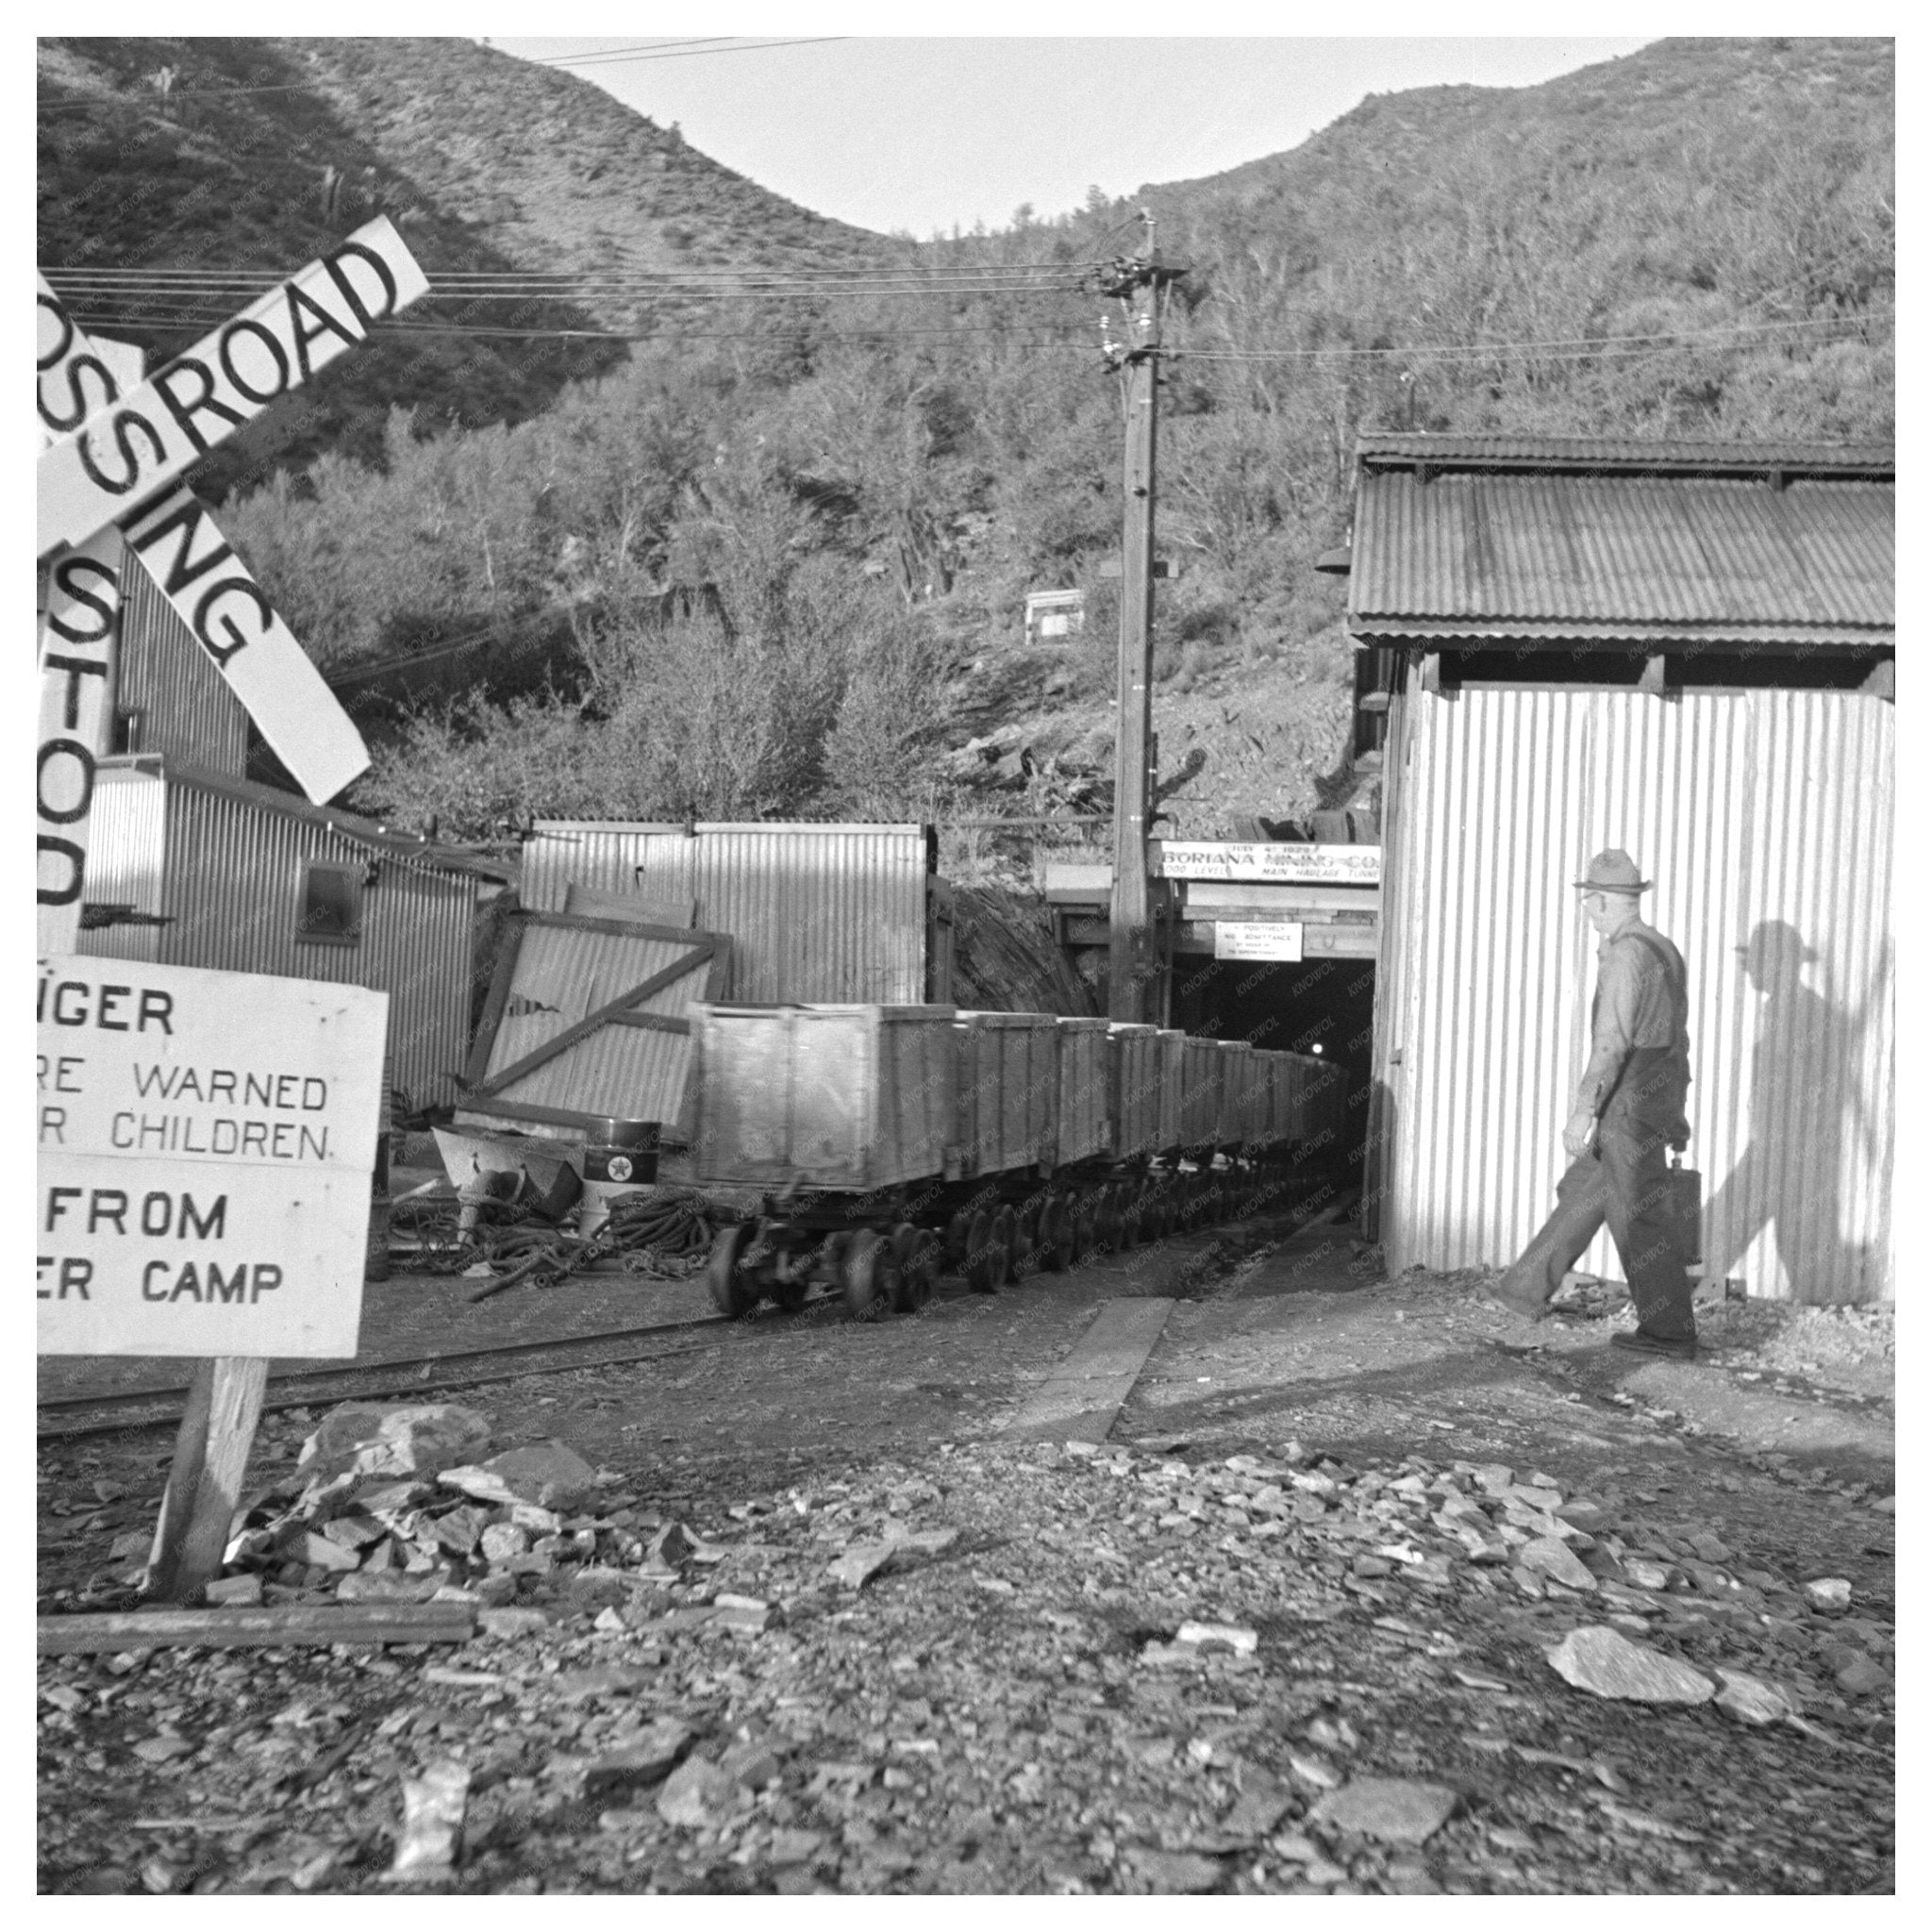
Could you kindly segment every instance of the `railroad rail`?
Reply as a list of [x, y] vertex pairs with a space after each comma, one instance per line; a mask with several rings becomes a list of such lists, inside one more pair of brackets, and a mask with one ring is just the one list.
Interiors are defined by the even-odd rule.
[[[556, 1337], [322, 1370], [293, 1372], [271, 1377], [262, 1407], [266, 1413], [351, 1400], [400, 1396], [479, 1386], [537, 1374], [627, 1364], [697, 1353], [723, 1343], [711, 1341], [678, 1349], [644, 1345], [644, 1341], [742, 1325], [723, 1315], [713, 1315], [573, 1337]], [[39, 1404], [38, 1439], [42, 1441], [179, 1423], [188, 1391], [185, 1385], [54, 1399]], [[799, 1312], [839, 1302], [836, 1296], [822, 1296]]]

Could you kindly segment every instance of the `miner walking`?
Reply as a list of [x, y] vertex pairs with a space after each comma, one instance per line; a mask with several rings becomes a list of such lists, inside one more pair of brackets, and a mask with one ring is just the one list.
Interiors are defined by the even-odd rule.
[[1615, 1343], [1645, 1353], [1687, 1357], [1695, 1355], [1695, 1326], [1684, 1248], [1672, 1195], [1665, 1150], [1682, 1151], [1690, 1137], [1685, 1108], [1690, 1082], [1687, 973], [1676, 946], [1640, 918], [1639, 898], [1651, 888], [1626, 852], [1611, 849], [1593, 858], [1578, 885], [1585, 915], [1601, 939], [1590, 1054], [1561, 1141], [1572, 1163], [1558, 1183], [1557, 1209], [1491, 1293], [1492, 1299], [1534, 1321], [1607, 1220], [1636, 1306], [1638, 1328], [1612, 1336]]

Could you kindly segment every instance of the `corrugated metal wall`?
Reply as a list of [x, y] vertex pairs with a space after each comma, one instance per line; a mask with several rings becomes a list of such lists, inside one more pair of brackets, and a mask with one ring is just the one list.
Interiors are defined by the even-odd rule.
[[926, 987], [926, 849], [924, 829], [916, 825], [780, 824], [700, 824], [696, 827], [540, 821], [524, 849], [521, 896], [531, 910], [561, 911], [570, 881], [606, 890], [696, 900], [698, 927], [731, 936], [730, 1001], [924, 1004]]
[[[83, 902], [93, 905], [125, 905], [148, 915], [164, 913], [160, 882], [165, 846], [165, 784], [157, 774], [105, 763], [96, 772]], [[116, 925], [80, 932], [75, 948], [83, 954], [146, 961], [158, 960], [163, 928], [151, 925]]]
[[240, 702], [149, 574], [129, 553], [123, 577], [125, 597], [117, 674], [116, 708], [142, 713], [132, 750], [164, 757], [237, 778], [245, 775], [247, 717]]
[[[693, 947], [672, 941], [529, 925], [522, 935], [508, 1004], [490, 1054], [489, 1074], [510, 1067], [578, 1021], [678, 961], [693, 958]], [[657, 1120], [671, 1128], [681, 1121], [692, 1042], [688, 1033], [607, 1024], [499, 1091], [470, 1103], [476, 1111], [489, 1112], [493, 1099], [608, 1116]], [[641, 1003], [634, 1010], [687, 1018], [692, 1002], [704, 998], [711, 961], [696, 958], [690, 972]]]
[[[1643, 910], [1686, 954], [1692, 1001], [1691, 1163], [1705, 1174], [1705, 1274], [1740, 1276], [1754, 1294], [1847, 1304], [1890, 1298], [1890, 1203], [1893, 1107], [1891, 979], [1892, 710], [1882, 700], [1837, 691], [1687, 694], [1674, 699], [1610, 691], [1472, 691], [1434, 697], [1410, 685], [1390, 736], [1391, 812], [1375, 1049], [1380, 1095], [1381, 1234], [1391, 1271], [1505, 1263], [1546, 1216], [1564, 1160], [1558, 1138], [1584, 1057], [1596, 941], [1581, 918], [1572, 883], [1594, 851], [1623, 845], [1658, 884]], [[1606, 1235], [1580, 1265], [1612, 1278], [1621, 1272]]]
[[[174, 779], [125, 773], [101, 791], [113, 806], [95, 824], [100, 870], [90, 877], [89, 899], [112, 897], [173, 916], [159, 928], [111, 928], [82, 934], [81, 951], [175, 964], [360, 985], [390, 992], [390, 1076], [418, 1106], [449, 1102], [467, 1053], [476, 881], [464, 874], [441, 872], [384, 855], [364, 895], [362, 939], [353, 947], [297, 942], [294, 930], [304, 859], [316, 858], [360, 865], [375, 856], [366, 845], [321, 825]], [[158, 794], [165, 794], [165, 841], [158, 834]]]

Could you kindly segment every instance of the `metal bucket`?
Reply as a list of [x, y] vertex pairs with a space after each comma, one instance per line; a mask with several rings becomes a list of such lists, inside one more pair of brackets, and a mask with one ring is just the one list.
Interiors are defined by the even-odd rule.
[[660, 1132], [660, 1123], [608, 1118], [594, 1122], [588, 1131], [584, 1156], [583, 1189], [578, 1225], [580, 1235], [588, 1239], [601, 1230], [614, 1202], [637, 1193], [656, 1183]]

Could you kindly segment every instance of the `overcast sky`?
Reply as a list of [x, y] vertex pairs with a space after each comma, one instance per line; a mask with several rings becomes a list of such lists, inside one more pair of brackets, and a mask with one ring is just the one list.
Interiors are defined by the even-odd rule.
[[[877, 231], [908, 230], [921, 240], [955, 227], [1005, 226], [1024, 202], [1043, 219], [1080, 206], [1092, 184], [1118, 197], [1149, 183], [1200, 177], [1293, 146], [1372, 93], [1445, 83], [1523, 87], [1636, 50], [1645, 39], [986, 38], [963, 39], [847, 38], [782, 46], [686, 45], [704, 30], [673, 28], [584, 39], [494, 39], [491, 44], [524, 58], [655, 47], [646, 57], [565, 66], [662, 125], [678, 123], [687, 141], [711, 158], [811, 210]], [[817, 33], [808, 8], [801, 25], [752, 21], [772, 40]]]

